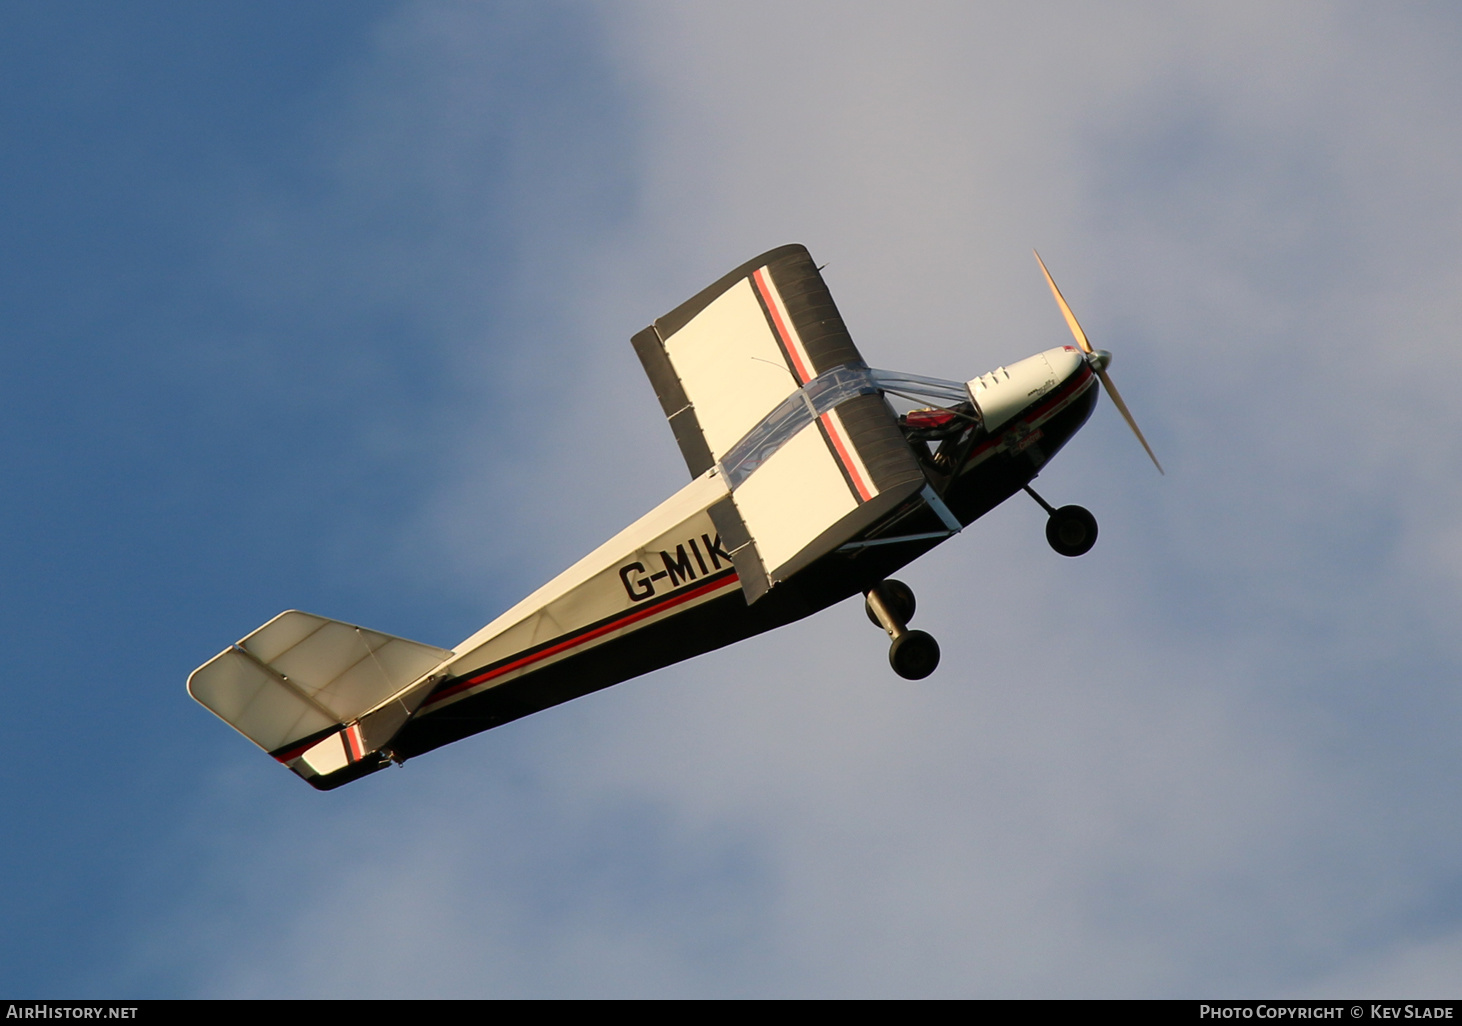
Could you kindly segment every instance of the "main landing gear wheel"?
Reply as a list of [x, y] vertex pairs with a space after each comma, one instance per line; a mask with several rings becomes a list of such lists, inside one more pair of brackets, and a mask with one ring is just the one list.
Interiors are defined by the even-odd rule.
[[940, 650], [936, 639], [926, 632], [919, 630], [908, 630], [894, 639], [889, 652], [889, 661], [895, 672], [904, 679], [919, 680], [928, 677], [936, 670], [940, 660]]
[[1096, 520], [1089, 511], [1079, 505], [1068, 505], [1055, 510], [1048, 519], [1046, 533], [1047, 541], [1057, 553], [1070, 558], [1085, 554], [1092, 548], [1097, 538], [1098, 528]]
[[[888, 579], [878, 586], [882, 596], [890, 611], [899, 622], [906, 624], [911, 621], [916, 610], [916, 600], [911, 588], [901, 581]], [[870, 599], [865, 598], [865, 611], [871, 623], [881, 627], [885, 626], [874, 609]]]
[[865, 597], [865, 610], [872, 621], [883, 628], [892, 640], [889, 655], [890, 664], [896, 673], [905, 679], [916, 680], [928, 677], [937, 668], [940, 658], [938, 642], [926, 632], [907, 629], [907, 623], [915, 611], [916, 604], [912, 589], [897, 580], [886, 580], [868, 591]]
[[1067, 505], [1058, 509], [1052, 506], [1027, 484], [1023, 488], [1049, 515], [1046, 527], [1046, 536], [1049, 544], [1059, 554], [1070, 557], [1082, 556], [1092, 548], [1097, 538], [1098, 529], [1096, 520], [1089, 511], [1079, 505]]

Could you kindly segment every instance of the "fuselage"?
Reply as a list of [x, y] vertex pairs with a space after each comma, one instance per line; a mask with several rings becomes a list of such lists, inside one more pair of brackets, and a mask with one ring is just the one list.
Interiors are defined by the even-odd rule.
[[924, 497], [930, 490], [964, 527], [1024, 487], [1090, 416], [1096, 401], [1095, 375], [1080, 351], [1065, 345], [978, 377], [966, 384], [980, 424], [937, 444], [911, 440], [931, 488], [910, 498], [854, 540], [747, 604], [734, 568], [708, 511], [729, 492], [715, 466], [458, 646], [426, 701], [390, 744], [394, 758], [405, 759], [568, 700], [791, 622], [871, 588], [948, 537], [948, 520]]

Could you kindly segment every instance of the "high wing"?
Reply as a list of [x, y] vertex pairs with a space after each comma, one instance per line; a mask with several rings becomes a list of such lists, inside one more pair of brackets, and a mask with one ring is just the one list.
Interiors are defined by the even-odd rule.
[[635, 336], [633, 341], [692, 475], [723, 474], [731, 494], [709, 511], [733, 560], [748, 603], [861, 532], [926, 485], [926, 477], [855, 345], [811, 256], [803, 246], [789, 244], [742, 265]]

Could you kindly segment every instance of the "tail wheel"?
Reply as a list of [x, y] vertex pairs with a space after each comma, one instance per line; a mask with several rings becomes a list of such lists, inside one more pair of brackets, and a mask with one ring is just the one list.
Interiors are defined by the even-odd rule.
[[1047, 520], [1046, 537], [1053, 550], [1064, 556], [1073, 557], [1083, 555], [1092, 548], [1097, 538], [1098, 531], [1097, 522], [1091, 513], [1082, 506], [1068, 505], [1055, 510]]
[[934, 637], [924, 631], [912, 630], [904, 633], [894, 640], [890, 648], [889, 657], [891, 666], [900, 677], [911, 680], [925, 679], [934, 672], [940, 662], [940, 648]]

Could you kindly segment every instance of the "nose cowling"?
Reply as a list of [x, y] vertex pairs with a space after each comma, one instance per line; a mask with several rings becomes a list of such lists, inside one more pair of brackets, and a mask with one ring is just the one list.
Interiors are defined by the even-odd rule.
[[1074, 346], [1064, 346], [1045, 351], [971, 380], [967, 384], [987, 430], [995, 430], [1023, 409], [1055, 389], [1080, 368], [1084, 361], [1084, 355]]

